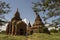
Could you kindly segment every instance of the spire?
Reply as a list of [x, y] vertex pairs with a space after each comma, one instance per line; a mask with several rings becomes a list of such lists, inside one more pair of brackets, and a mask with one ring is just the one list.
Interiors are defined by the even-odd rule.
[[35, 13], [36, 17], [35, 22], [37, 20], [42, 21], [39, 14], [37, 13]]
[[20, 17], [20, 14], [17, 7], [17, 10], [14, 16], [14, 18], [22, 20]]
[[41, 19], [39, 14], [37, 13], [35, 13], [36, 16], [35, 21], [33, 25], [37, 26], [43, 24], [42, 19]]
[[30, 21], [29, 20], [28, 27], [31, 27]]
[[18, 9], [17, 7], [17, 11], [18, 13]]
[[20, 16], [18, 9], [17, 7], [17, 10], [15, 14], [16, 17]]
[[19, 14], [18, 7], [16, 12], [18, 12]]

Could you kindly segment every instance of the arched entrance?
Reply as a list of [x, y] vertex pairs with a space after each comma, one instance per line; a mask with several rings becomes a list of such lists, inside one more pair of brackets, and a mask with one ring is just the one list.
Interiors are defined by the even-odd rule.
[[24, 30], [22, 29], [20, 29], [20, 35], [24, 35]]

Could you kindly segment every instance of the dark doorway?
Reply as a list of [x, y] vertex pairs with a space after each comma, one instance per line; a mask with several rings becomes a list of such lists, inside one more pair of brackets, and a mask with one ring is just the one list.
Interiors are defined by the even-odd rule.
[[22, 29], [20, 29], [20, 35], [24, 35], [24, 30]]

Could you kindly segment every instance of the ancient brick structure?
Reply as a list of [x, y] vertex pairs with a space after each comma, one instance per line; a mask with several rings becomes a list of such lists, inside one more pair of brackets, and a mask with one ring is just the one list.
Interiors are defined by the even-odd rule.
[[32, 28], [34, 33], [38, 33], [43, 32], [44, 26], [44, 25], [38, 13], [36, 11], [35, 16], [36, 14], [36, 18]]
[[45, 27], [44, 26], [44, 25], [38, 13], [37, 12], [35, 13], [36, 17], [35, 21], [32, 27], [29, 21], [28, 25], [26, 25], [26, 23], [22, 21], [21, 17], [20, 19], [20, 13], [19, 15], [18, 8], [14, 16], [8, 24], [6, 30], [7, 35], [8, 34], [17, 35], [23, 35], [35, 33], [43, 33], [44, 31], [44, 33], [48, 32], [49, 33], [48, 29]]
[[19, 15], [18, 8], [14, 16], [7, 26], [6, 31], [7, 34], [18, 35], [25, 35], [26, 33], [26, 31], [27, 27], [26, 29], [27, 26], [25, 22], [24, 23], [20, 17], [20, 13]]

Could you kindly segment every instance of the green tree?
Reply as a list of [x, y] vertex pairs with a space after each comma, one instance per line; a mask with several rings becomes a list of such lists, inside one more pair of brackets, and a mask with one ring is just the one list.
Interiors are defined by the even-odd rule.
[[[50, 19], [50, 18], [54, 17], [54, 18], [58, 16], [59, 17], [60, 17], [60, 0], [39, 0], [41, 1], [34, 3], [33, 1], [34, 7], [33, 5], [33, 10], [37, 11], [35, 12], [39, 12], [43, 11], [43, 16], [44, 14], [43, 18], [46, 24], [46, 20]], [[59, 25], [60, 23], [60, 18], [58, 18], [53, 20], [52, 19], [52, 23], [55, 23], [55, 25]], [[47, 13], [46, 14], [46, 12], [47, 12]]]
[[5, 2], [0, 1], [0, 25], [2, 25], [7, 22], [2, 20], [3, 19], [5, 19], [4, 15], [8, 13], [9, 11], [10, 13], [10, 8], [9, 4], [8, 4]]

